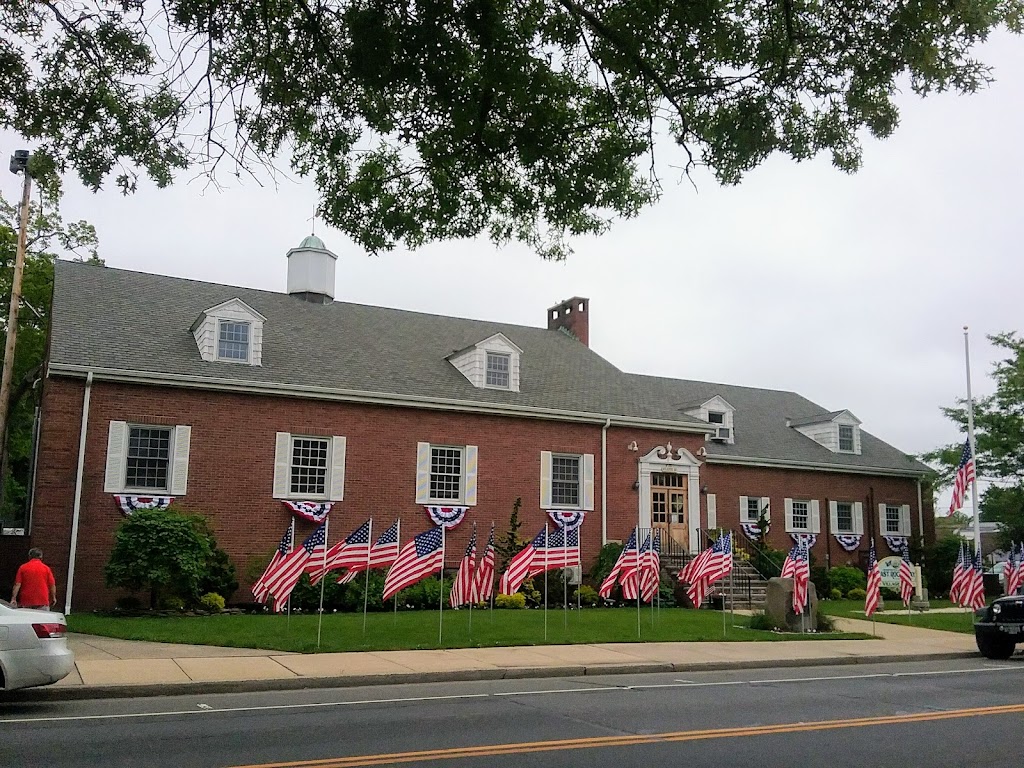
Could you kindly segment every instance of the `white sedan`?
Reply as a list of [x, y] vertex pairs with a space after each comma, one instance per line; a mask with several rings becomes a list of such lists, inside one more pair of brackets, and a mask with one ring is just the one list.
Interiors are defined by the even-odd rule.
[[50, 684], [58, 681], [67, 676], [74, 668], [74, 656], [68, 645], [65, 615], [56, 612], [13, 608], [7, 602], [0, 600], [0, 691], [5, 691]]

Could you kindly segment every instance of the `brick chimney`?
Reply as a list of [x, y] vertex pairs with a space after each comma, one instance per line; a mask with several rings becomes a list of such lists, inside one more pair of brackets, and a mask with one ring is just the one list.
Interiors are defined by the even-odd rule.
[[589, 298], [573, 297], [549, 309], [547, 313], [547, 326], [549, 330], [563, 329], [585, 345], [589, 347]]

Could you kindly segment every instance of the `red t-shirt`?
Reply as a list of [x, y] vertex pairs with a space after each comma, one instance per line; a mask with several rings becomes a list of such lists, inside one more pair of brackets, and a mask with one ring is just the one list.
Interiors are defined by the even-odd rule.
[[39, 559], [33, 559], [20, 566], [16, 576], [15, 583], [21, 585], [17, 598], [18, 606], [48, 606], [50, 602], [50, 595], [49, 588], [56, 583], [51, 569]]

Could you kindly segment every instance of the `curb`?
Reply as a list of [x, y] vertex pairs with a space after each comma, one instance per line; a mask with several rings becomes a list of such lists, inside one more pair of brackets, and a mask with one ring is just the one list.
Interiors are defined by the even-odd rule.
[[977, 652], [926, 653], [899, 655], [849, 656], [780, 660], [715, 661], [679, 664], [659, 662], [586, 666], [578, 665], [532, 668], [526, 667], [380, 675], [356, 675], [325, 677], [300, 677], [260, 680], [224, 681], [129, 685], [76, 686], [37, 688], [0, 694], [0, 702], [63, 701], [98, 699], [156, 697], [199, 694], [247, 693], [430, 683], [505, 680], [679, 672], [705, 672], [752, 669], [790, 668], [950, 660], [977, 657]]

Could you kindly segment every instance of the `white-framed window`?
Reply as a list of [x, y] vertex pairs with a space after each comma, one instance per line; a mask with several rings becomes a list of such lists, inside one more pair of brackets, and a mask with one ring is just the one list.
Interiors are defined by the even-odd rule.
[[276, 437], [273, 498], [302, 500], [337, 501], [343, 500], [345, 474], [346, 438], [341, 436], [308, 435], [277, 432]]
[[785, 498], [786, 531], [792, 533], [806, 532], [804, 533], [820, 533], [820, 508], [818, 500], [808, 499], [797, 499]]
[[879, 531], [884, 535], [903, 536], [907, 537], [911, 536], [911, 508], [909, 504], [895, 504], [886, 502], [878, 504], [878, 519]]
[[552, 506], [578, 508], [580, 504], [580, 474], [581, 456], [557, 455], [552, 455]]
[[540, 505], [545, 510], [554, 508], [594, 510], [594, 454], [555, 453], [543, 450], [540, 455], [541, 470], [540, 475]]
[[511, 355], [508, 354], [486, 351], [486, 364], [485, 383], [487, 387], [509, 389], [511, 380]]
[[417, 504], [458, 505], [472, 506], [476, 504], [477, 490], [477, 446], [459, 446], [419, 442], [417, 446], [416, 498]]
[[887, 534], [899, 535], [901, 531], [901, 522], [900, 518], [901, 508], [899, 505], [885, 505], [884, 528]]
[[839, 436], [838, 437], [838, 447], [840, 452], [844, 452], [851, 453], [855, 452], [856, 447], [855, 440], [855, 427], [851, 425], [844, 425], [840, 424], [838, 427]]
[[837, 502], [836, 507], [836, 518], [835, 531], [839, 533], [853, 533], [854, 529], [854, 519], [853, 504], [850, 502]]
[[218, 320], [217, 360], [248, 363], [250, 358], [251, 326], [249, 322], [229, 320]]
[[186, 495], [190, 448], [191, 427], [186, 425], [163, 425], [109, 421], [107, 451], [105, 464], [104, 493], [145, 493], [151, 495], [167, 494], [177, 496]]
[[708, 421], [710, 424], [721, 425], [725, 425], [725, 413], [721, 412], [713, 411], [708, 411]]
[[760, 518], [762, 511], [768, 514], [769, 499], [767, 497], [751, 496], [740, 496], [740, 516], [741, 522], [750, 523], [756, 523]]
[[830, 531], [835, 534], [863, 534], [863, 504], [859, 502], [839, 501], [829, 501], [830, 523]]

